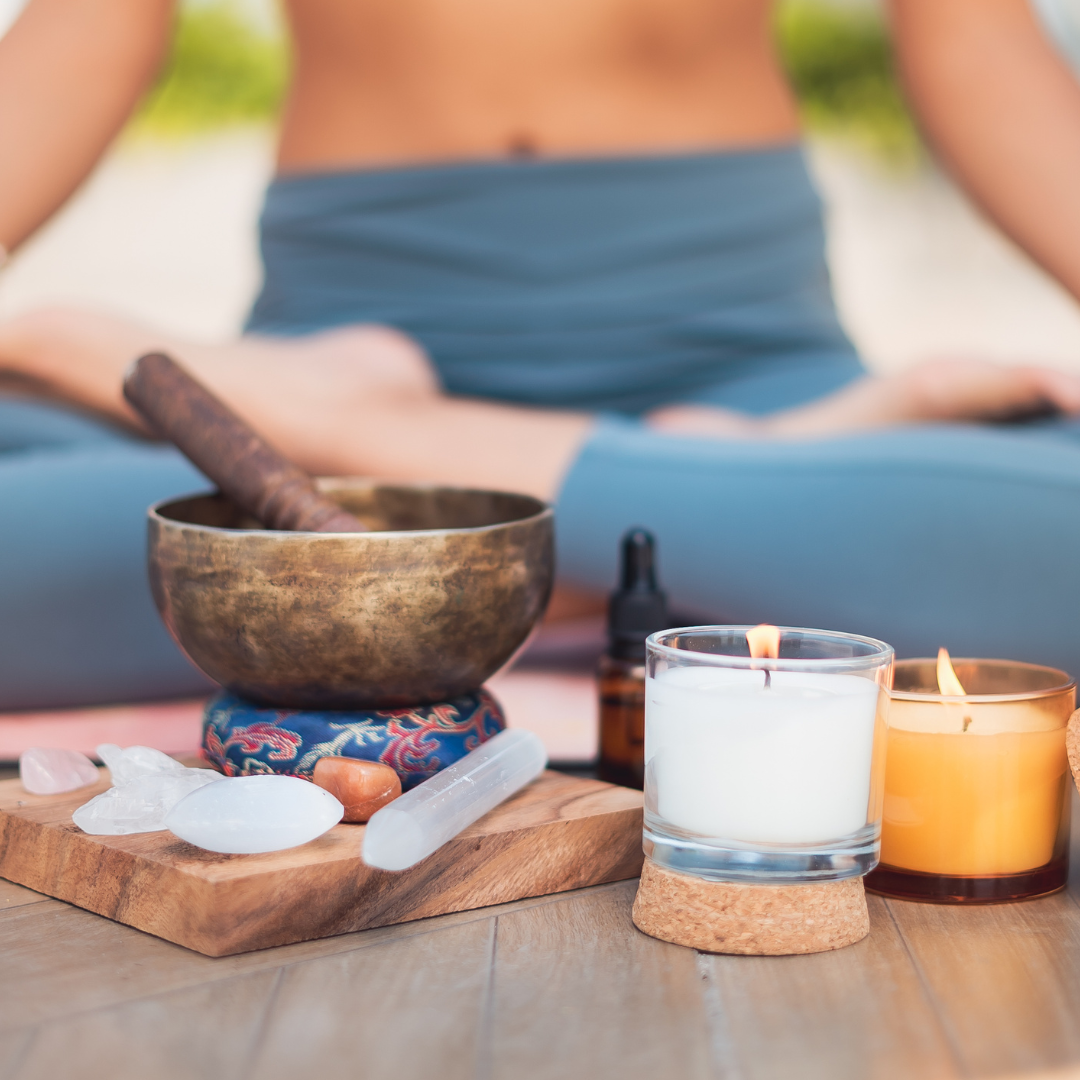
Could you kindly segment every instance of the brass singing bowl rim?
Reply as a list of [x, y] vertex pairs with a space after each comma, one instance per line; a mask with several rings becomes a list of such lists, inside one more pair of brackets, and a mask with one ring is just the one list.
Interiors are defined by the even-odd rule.
[[423, 701], [445, 701], [474, 690], [506, 662], [542, 616], [554, 579], [554, 511], [533, 495], [431, 484], [389, 484], [372, 478], [326, 478], [319, 486], [372, 530], [343, 533], [267, 530], [219, 492], [201, 492], [156, 503], [148, 512], [148, 555], [151, 586], [160, 615], [183, 651], [206, 674], [241, 696], [278, 707], [314, 709], [396, 708]]
[[194, 521], [167, 512], [170, 507], [199, 500], [218, 498], [226, 499], [218, 489], [204, 489], [160, 500], [148, 507], [147, 516], [167, 524], [170, 528], [178, 526], [231, 537], [246, 535], [321, 542], [339, 540], [343, 538], [370, 540], [377, 538], [388, 540], [405, 537], [437, 536], [447, 534], [479, 534], [516, 524], [536, 521], [554, 516], [554, 507], [539, 498], [525, 493], [424, 482], [416, 483], [389, 482], [376, 479], [348, 477], [320, 477], [315, 480], [318, 488], [334, 495], [345, 490], [376, 490], [423, 493], [445, 493], [464, 496], [498, 497], [531, 504], [531, 512], [504, 517], [497, 521], [476, 525], [407, 529], [372, 529], [362, 532], [324, 532], [268, 529], [251, 518], [252, 524], [243, 526], [223, 526]]

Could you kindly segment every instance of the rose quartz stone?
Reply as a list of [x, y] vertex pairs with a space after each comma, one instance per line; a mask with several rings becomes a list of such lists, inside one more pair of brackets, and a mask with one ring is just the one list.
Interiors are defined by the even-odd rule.
[[80, 752], [62, 749], [34, 747], [24, 751], [19, 758], [20, 778], [27, 792], [37, 795], [48, 795], [75, 790], [97, 782], [99, 775], [98, 769], [89, 758]]

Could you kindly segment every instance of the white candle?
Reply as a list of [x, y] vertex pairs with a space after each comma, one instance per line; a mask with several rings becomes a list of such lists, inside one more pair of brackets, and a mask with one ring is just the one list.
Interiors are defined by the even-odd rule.
[[818, 843], [846, 837], [867, 825], [879, 687], [872, 680], [856, 676], [773, 671], [768, 689], [762, 671], [698, 666], [666, 669], [647, 681], [645, 766], [653, 771], [657, 815], [673, 826], [705, 837], [749, 843]]

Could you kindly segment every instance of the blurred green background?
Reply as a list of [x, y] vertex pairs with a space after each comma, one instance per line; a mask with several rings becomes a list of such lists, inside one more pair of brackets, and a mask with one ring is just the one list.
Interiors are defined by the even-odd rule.
[[[776, 11], [776, 34], [782, 57], [800, 99], [806, 125], [813, 132], [845, 139], [893, 161], [909, 160], [918, 153], [918, 138], [898, 87], [887, 29], [875, 5], [830, 3], [825, 0], [782, 0]], [[144, 104], [134, 126], [139, 133], [182, 134], [223, 125], [271, 121], [280, 109], [288, 74], [288, 51], [280, 28], [268, 20], [255, 18], [241, 0], [199, 0], [182, 5], [174, 48], [166, 70]]]
[[186, 132], [239, 123], [273, 121], [281, 107], [288, 75], [288, 50], [279, 26], [274, 23], [253, 18], [249, 10], [235, 0], [200, 0], [181, 4], [171, 56], [156, 86], [151, 90], [135, 122], [136, 130], [161, 134]]
[[919, 137], [898, 85], [889, 33], [880, 9], [865, 4], [832, 4], [816, 0], [783, 0], [777, 7], [775, 25], [781, 56], [800, 101], [805, 125], [813, 132], [845, 138], [883, 156], [896, 160], [909, 160], [918, 155]]

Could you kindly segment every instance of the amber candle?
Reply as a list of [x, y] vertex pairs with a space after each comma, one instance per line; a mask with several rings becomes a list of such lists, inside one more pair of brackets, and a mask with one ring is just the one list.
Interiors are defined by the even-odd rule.
[[867, 879], [867, 887], [889, 895], [940, 902], [993, 902], [1041, 895], [1064, 886], [1067, 875], [1068, 819], [1070, 784], [1064, 730], [1075, 705], [1075, 682], [1060, 670], [1006, 661], [960, 660], [939, 670], [934, 660], [897, 661], [888, 732], [881, 864]]

